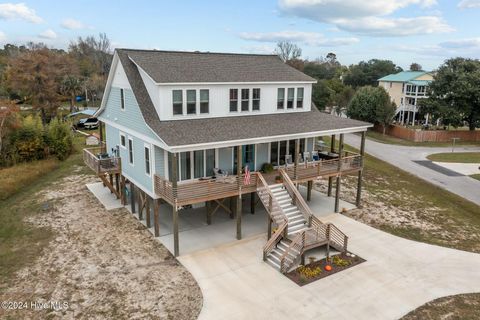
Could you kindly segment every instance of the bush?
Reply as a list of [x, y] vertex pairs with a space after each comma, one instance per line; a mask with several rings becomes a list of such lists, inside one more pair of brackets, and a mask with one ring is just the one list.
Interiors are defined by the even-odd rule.
[[43, 159], [46, 155], [46, 146], [44, 138], [44, 131], [40, 117], [37, 116], [30, 115], [22, 119], [21, 127], [16, 130], [13, 134], [13, 146], [15, 150], [13, 157], [15, 158], [13, 162], [22, 161], [29, 161]]
[[48, 144], [51, 149], [51, 153], [55, 155], [58, 159], [62, 161], [66, 159], [71, 153], [73, 148], [73, 139], [69, 124], [66, 122], [61, 122], [58, 118], [54, 118], [50, 123], [48, 127], [48, 133], [47, 138]]
[[270, 163], [264, 163], [262, 166], [262, 172], [267, 173], [273, 172], [274, 168], [272, 164]]

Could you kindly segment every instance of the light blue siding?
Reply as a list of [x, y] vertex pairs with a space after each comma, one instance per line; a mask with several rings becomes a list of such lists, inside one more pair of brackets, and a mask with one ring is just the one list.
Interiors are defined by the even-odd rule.
[[156, 146], [154, 147], [155, 157], [155, 173], [162, 177], [165, 177], [165, 163], [164, 150]]
[[267, 143], [262, 143], [264, 144], [259, 144], [257, 145], [256, 162], [256, 170], [261, 170], [261, 169], [263, 165], [264, 164], [269, 162], [268, 156], [269, 148], [269, 144]]
[[106, 104], [106, 108], [100, 116], [100, 119], [111, 121], [121, 126], [123, 126], [154, 139], [158, 139], [156, 136], [146, 124], [133, 93], [131, 89], [124, 89], [125, 103], [125, 107], [123, 111], [121, 108], [121, 101], [120, 88], [112, 86]]
[[311, 152], [313, 149], [313, 142], [314, 138], [307, 138], [306, 141], [306, 151]]
[[230, 148], [219, 148], [218, 151], [218, 156], [219, 162], [218, 167], [223, 170], [227, 170], [229, 174], [233, 174], [233, 151], [232, 147], [228, 147]]
[[[119, 147], [122, 166], [122, 172], [129, 177], [145, 191], [153, 193], [152, 180], [152, 176], [147, 176], [145, 168], [146, 165], [145, 160], [145, 143], [143, 140], [132, 135], [125, 134], [126, 138], [126, 147], [120, 146], [120, 130], [107, 124], [105, 125], [106, 131], [106, 136], [107, 152], [111, 154], [111, 149], [116, 148], [117, 144]], [[133, 165], [129, 163], [128, 144], [128, 138], [132, 139], [133, 145]], [[147, 146], [150, 146], [150, 159], [151, 171], [153, 174], [153, 167], [154, 165], [152, 159], [153, 151], [151, 145], [147, 143]]]

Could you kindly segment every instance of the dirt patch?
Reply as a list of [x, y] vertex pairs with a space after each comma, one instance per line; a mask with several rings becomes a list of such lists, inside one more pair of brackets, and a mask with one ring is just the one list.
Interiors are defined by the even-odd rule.
[[[55, 231], [55, 237], [39, 259], [32, 264], [16, 273], [13, 286], [1, 288], [0, 301], [28, 302], [29, 306], [22, 310], [10, 310], [0, 309], [0, 318], [69, 319], [89, 319], [104, 318], [127, 319], [195, 319], [199, 314], [202, 304], [201, 291], [190, 273], [160, 244], [151, 236], [149, 232], [124, 209], [106, 211], [84, 185], [97, 179], [91, 176], [79, 174], [78, 172], [65, 178], [54, 187], [44, 191], [39, 196], [43, 202], [42, 211], [29, 221], [33, 225], [46, 227]], [[38, 303], [62, 303], [61, 308], [32, 308], [31, 302]]]

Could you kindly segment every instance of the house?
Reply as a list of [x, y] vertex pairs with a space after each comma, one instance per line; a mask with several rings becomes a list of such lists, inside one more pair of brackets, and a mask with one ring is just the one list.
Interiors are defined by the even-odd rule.
[[[85, 149], [84, 154], [85, 162], [124, 203], [130, 202], [131, 207], [149, 227], [153, 225], [154, 235], [159, 236], [158, 213], [160, 203], [170, 205], [175, 256], [179, 255], [180, 245], [178, 219], [179, 211], [192, 207], [206, 209], [206, 222], [210, 224], [212, 214], [219, 208], [230, 211], [236, 222], [236, 239], [242, 238], [242, 206], [246, 198], [255, 199], [262, 203], [269, 215], [269, 241], [264, 250], [264, 258], [284, 272], [293, 261], [302, 257], [298, 252], [326, 244], [346, 251], [347, 237], [332, 225], [323, 223], [314, 216], [297, 189], [297, 184], [306, 183], [308, 191], [307, 202], [311, 196], [313, 181], [319, 178], [329, 179], [329, 196], [336, 181], [335, 210], [339, 212], [340, 176], [350, 174], [358, 175], [357, 205], [360, 204], [361, 191], [363, 142], [360, 154], [344, 151], [343, 146], [343, 134], [361, 132], [364, 143], [365, 132], [371, 124], [321, 113], [312, 104], [311, 96], [314, 79], [285, 64], [275, 55], [186, 52], [116, 49], [102, 102], [96, 116], [101, 122], [101, 134], [106, 146], [96, 149]], [[302, 248], [290, 259], [288, 255], [274, 256], [281, 242], [288, 248], [300, 243]], [[329, 136], [332, 142], [328, 150], [318, 150], [316, 138]], [[265, 164], [271, 164], [276, 171], [267, 174], [260, 172]], [[272, 234], [272, 223], [277, 230]], [[275, 182], [276, 178], [282, 178], [280, 183]]]
[[[396, 118], [399, 123], [404, 124], [410, 124], [414, 125], [419, 113], [418, 101], [428, 97], [426, 96], [428, 86], [433, 79], [433, 75], [429, 72], [421, 71], [403, 71], [398, 73], [388, 75], [379, 79], [379, 86], [383, 87], [389, 94], [392, 100], [397, 106]], [[428, 123], [428, 115], [425, 115], [426, 119], [425, 123]]]

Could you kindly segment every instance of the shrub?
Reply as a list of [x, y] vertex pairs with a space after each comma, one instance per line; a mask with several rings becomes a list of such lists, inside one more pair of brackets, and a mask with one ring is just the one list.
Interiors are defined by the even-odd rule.
[[273, 172], [274, 168], [272, 164], [270, 163], [264, 163], [262, 166], [262, 170], [264, 173], [268, 173]]
[[18, 160], [23, 161], [29, 161], [41, 159], [46, 156], [44, 135], [44, 131], [40, 117], [37, 116], [30, 115], [22, 119], [21, 127], [13, 133], [13, 144], [15, 151], [15, 158], [14, 163]]
[[56, 155], [57, 158], [62, 161], [68, 157], [72, 151], [73, 145], [73, 139], [69, 124], [66, 122], [61, 122], [58, 118], [54, 118], [50, 123], [48, 127], [48, 133], [47, 138], [49, 147], [52, 149], [51, 152]]
[[340, 267], [345, 267], [350, 265], [351, 263], [351, 262], [345, 259], [340, 258], [340, 256], [336, 255], [332, 257], [332, 260], [333, 264]]
[[308, 266], [304, 266], [302, 265], [297, 269], [300, 276], [300, 277], [304, 277], [308, 279], [311, 279], [316, 277], [321, 274], [322, 271], [320, 267], [317, 267], [319, 266], [313, 268]]

